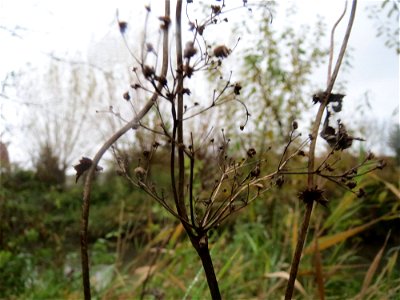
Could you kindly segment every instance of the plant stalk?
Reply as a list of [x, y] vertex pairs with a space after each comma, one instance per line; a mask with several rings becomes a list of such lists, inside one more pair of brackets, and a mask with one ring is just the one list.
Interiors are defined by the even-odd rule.
[[207, 234], [205, 232], [203, 237], [198, 237], [195, 239], [190, 239], [197, 252], [201, 260], [206, 277], [210, 293], [213, 300], [220, 300], [221, 296], [218, 283], [216, 276], [209, 249], [208, 244]]
[[[314, 124], [312, 132], [312, 138], [310, 146], [308, 166], [308, 189], [314, 189], [314, 178], [315, 150], [318, 133], [323, 113], [328, 103], [329, 94], [331, 93], [341, 65], [350, 35], [356, 12], [357, 0], [353, 0], [352, 8], [346, 32], [343, 40], [342, 45], [335, 67], [334, 71], [329, 81], [326, 91], [326, 96], [320, 105]], [[306, 204], [304, 216], [297, 243], [291, 265], [290, 274], [285, 294], [285, 300], [291, 300], [293, 294], [295, 282], [297, 275], [302, 253], [308, 230], [313, 207], [313, 202], [311, 202]], [[331, 52], [333, 48], [331, 47]]]

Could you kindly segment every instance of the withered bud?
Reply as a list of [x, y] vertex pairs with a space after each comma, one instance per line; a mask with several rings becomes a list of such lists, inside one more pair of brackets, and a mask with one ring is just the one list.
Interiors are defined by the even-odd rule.
[[161, 75], [162, 76], [155, 76], [155, 80], [156, 80], [162, 84], [164, 86], [168, 85], [167, 84], [167, 80], [165, 76]]
[[279, 176], [276, 181], [276, 184], [279, 188], [283, 186], [281, 185], [283, 185], [285, 181], [283, 176]]
[[247, 150], [247, 155], [251, 158], [255, 156], [256, 154], [256, 150], [253, 148], [251, 148]]
[[218, 5], [211, 5], [212, 12], [216, 15], [218, 15], [221, 11], [221, 7]]
[[160, 28], [164, 30], [168, 29], [169, 25], [170, 25], [171, 21], [170, 17], [166, 16], [161, 16], [160, 15], [159, 20], [163, 22], [162, 23], [160, 26]]
[[190, 59], [192, 57], [197, 53], [197, 49], [194, 47], [194, 43], [192, 41], [188, 41], [190, 42], [187, 42], [185, 47], [184, 54], [184, 58]]
[[346, 186], [350, 189], [352, 189], [356, 187], [357, 185], [357, 183], [353, 181], [351, 181], [347, 183]]
[[189, 30], [192, 31], [194, 30], [196, 26], [194, 22], [189, 21]]
[[242, 88], [241, 84], [239, 83], [235, 83], [234, 86], [234, 94], [236, 95], [240, 95], [240, 91]]
[[136, 90], [137, 89], [141, 87], [141, 85], [137, 83], [133, 84], [131, 84], [131, 88]]
[[[328, 103], [336, 103], [336, 105], [332, 105], [332, 109], [336, 112], [340, 112], [342, 109], [342, 104], [343, 98], [346, 96], [343, 94], [335, 94], [331, 93], [328, 98]], [[319, 102], [321, 103], [326, 99], [327, 95], [327, 93], [325, 92], [319, 92], [315, 94], [314, 94], [312, 98], [313, 98], [313, 103], [315, 104]]]
[[366, 195], [366, 193], [361, 187], [358, 192], [356, 194], [358, 198], [360, 198]]
[[189, 88], [183, 88], [182, 91], [183, 94], [191, 95], [191, 92]]
[[228, 57], [228, 56], [231, 52], [231, 50], [224, 45], [220, 45], [220, 46], [215, 47], [213, 51], [215, 56], [219, 58], [224, 58]]
[[314, 201], [326, 207], [328, 201], [323, 194], [325, 192], [324, 191], [316, 187], [313, 189], [305, 189], [304, 191], [300, 192], [298, 196], [300, 200], [301, 200], [306, 204], [311, 203]]
[[243, 131], [245, 126], [244, 125], [240, 125], [240, 130]]
[[131, 100], [130, 99], [130, 97], [129, 92], [125, 92], [123, 95], [123, 98], [127, 101]]
[[319, 102], [322, 102], [326, 96], [326, 93], [324, 92], [319, 92], [317, 93], [312, 96], [313, 104], [315, 104]]
[[[76, 182], [77, 182], [80, 176], [92, 166], [93, 162], [90, 158], [85, 157], [81, 157], [83, 158], [79, 160], [79, 164], [75, 165], [74, 168], [76, 171]], [[97, 165], [95, 169], [95, 171], [102, 171], [103, 169], [102, 167]]]
[[293, 121], [292, 124], [292, 129], [294, 130], [298, 129], [298, 125], [297, 121]]
[[118, 22], [119, 29], [121, 34], [124, 34], [128, 26], [128, 23], [123, 21], [119, 21], [121, 22]]
[[202, 25], [197, 27], [197, 32], [198, 32], [200, 36], [202, 36], [205, 28], [205, 25]]
[[147, 65], [146, 64], [143, 68], [143, 74], [145, 77], [146, 78], [150, 78], [154, 76], [155, 72], [154, 68]]
[[154, 52], [154, 48], [152, 44], [151, 43], [147, 43], [146, 46], [147, 53], [148, 52]]
[[142, 167], [138, 167], [134, 169], [134, 172], [136, 176], [139, 180], [143, 180], [146, 174], [146, 170]]
[[258, 163], [254, 169], [250, 172], [250, 175], [253, 177], [257, 177], [259, 176], [261, 171], [260, 168], [260, 164]]
[[307, 156], [305, 152], [303, 150], [299, 150], [297, 153], [297, 155], [302, 156]]
[[183, 70], [184, 71], [186, 76], [190, 79], [193, 74], [194, 70], [191, 66], [187, 65], [184, 65]]

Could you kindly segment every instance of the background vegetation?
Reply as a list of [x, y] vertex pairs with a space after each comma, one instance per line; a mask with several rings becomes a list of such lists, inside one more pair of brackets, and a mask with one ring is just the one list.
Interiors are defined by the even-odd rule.
[[[93, 191], [90, 233], [93, 284], [98, 298], [109, 299], [137, 299], [145, 290], [146, 299], [174, 299], [178, 298], [205, 299], [209, 293], [200, 262], [193, 259], [193, 252], [181, 226], [143, 194], [110, 170], [100, 175]], [[362, 289], [367, 275], [372, 276], [366, 286], [368, 299], [395, 299], [399, 294], [400, 279], [398, 254], [400, 241], [398, 233], [400, 196], [397, 179], [398, 168], [392, 158], [388, 158], [388, 167], [376, 174], [367, 175], [357, 184], [365, 189], [368, 195], [360, 199], [352, 193], [330, 188], [328, 208], [318, 206], [314, 214], [305, 256], [300, 266], [298, 297], [307, 299], [315, 297], [315, 254], [312, 241], [318, 233], [322, 240], [320, 252], [327, 299], [354, 298]], [[69, 184], [62, 188], [38, 178], [38, 171], [16, 170], [11, 173], [2, 175], [1, 202], [0, 268], [1, 280], [0, 297], [6, 299], [75, 299], [81, 297], [81, 281], [77, 233], [80, 229], [77, 221], [81, 208], [81, 186], [72, 184], [73, 178], [68, 178]], [[284, 188], [272, 192], [239, 213], [211, 234], [210, 243], [223, 297], [227, 299], [273, 299], [282, 295], [286, 281], [285, 276], [295, 244], [301, 207], [296, 195], [299, 189], [299, 182], [294, 178], [285, 183]], [[355, 157], [348, 155], [343, 159], [350, 162]], [[385, 239], [391, 230], [391, 235], [385, 245]], [[168, 175], [160, 172], [159, 177]]]

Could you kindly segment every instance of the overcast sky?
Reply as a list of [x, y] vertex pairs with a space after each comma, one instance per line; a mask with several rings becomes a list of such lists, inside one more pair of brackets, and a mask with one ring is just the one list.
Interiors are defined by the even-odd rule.
[[[101, 66], [105, 60], [112, 61], [121, 50], [120, 46], [113, 54], [107, 52], [114, 47], [115, 38], [109, 45], [104, 44], [116, 29], [115, 18], [116, 9], [119, 10], [121, 18], [129, 22], [130, 26], [142, 27], [142, 21], [137, 21], [144, 13], [143, 6], [150, 2], [155, 13], [162, 7], [161, 0], [147, 1], [117, 0], [110, 1], [92, 0], [79, 0], [60, 1], [52, 0], [0, 0], [0, 80], [4, 79], [9, 72], [23, 70], [27, 63], [39, 66], [49, 58], [45, 54], [53, 53], [58, 56], [63, 57], [79, 52], [92, 63]], [[376, 23], [367, 17], [367, 6], [378, 5], [381, 1], [361, 1], [358, 5], [357, 15], [350, 40], [352, 69], [338, 76], [347, 81], [345, 111], [350, 118], [358, 105], [365, 100], [366, 93], [371, 106], [371, 114], [381, 120], [388, 120], [398, 122], [398, 113], [394, 114], [399, 105], [399, 58], [394, 49], [389, 49], [384, 46], [385, 39], [376, 37]], [[278, 28], [286, 22], [284, 10], [295, 5], [297, 9], [297, 17], [292, 24], [315, 24], [317, 15], [322, 16], [329, 29], [344, 9], [344, 1], [308, 0], [297, 1], [283, 1], [271, 25]], [[0, 127], [1, 133], [4, 133], [5, 122], [16, 126], [18, 106], [0, 97], [1, 110], [4, 118]], [[322, 66], [320, 70], [316, 70], [314, 81], [325, 85], [326, 77], [326, 67]], [[347, 21], [347, 17], [338, 30], [336, 41], [340, 44]], [[17, 147], [18, 143], [5, 133], [2, 140], [10, 143], [10, 147]], [[242, 0], [224, 0], [230, 4], [241, 5]], [[391, 27], [399, 26], [398, 20], [392, 20]], [[258, 1], [247, 0], [250, 4]], [[207, 1], [212, 4], [216, 4], [216, 1]], [[206, 1], [194, 0], [195, 3]], [[14, 149], [14, 153], [18, 153], [18, 149]]]

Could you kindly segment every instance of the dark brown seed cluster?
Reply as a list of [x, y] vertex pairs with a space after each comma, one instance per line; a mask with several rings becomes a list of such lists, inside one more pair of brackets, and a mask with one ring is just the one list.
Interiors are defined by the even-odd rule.
[[307, 204], [310, 203], [314, 202], [314, 201], [326, 207], [328, 201], [323, 194], [325, 192], [324, 191], [316, 187], [312, 189], [305, 189], [304, 191], [300, 192], [298, 196], [300, 200]]

